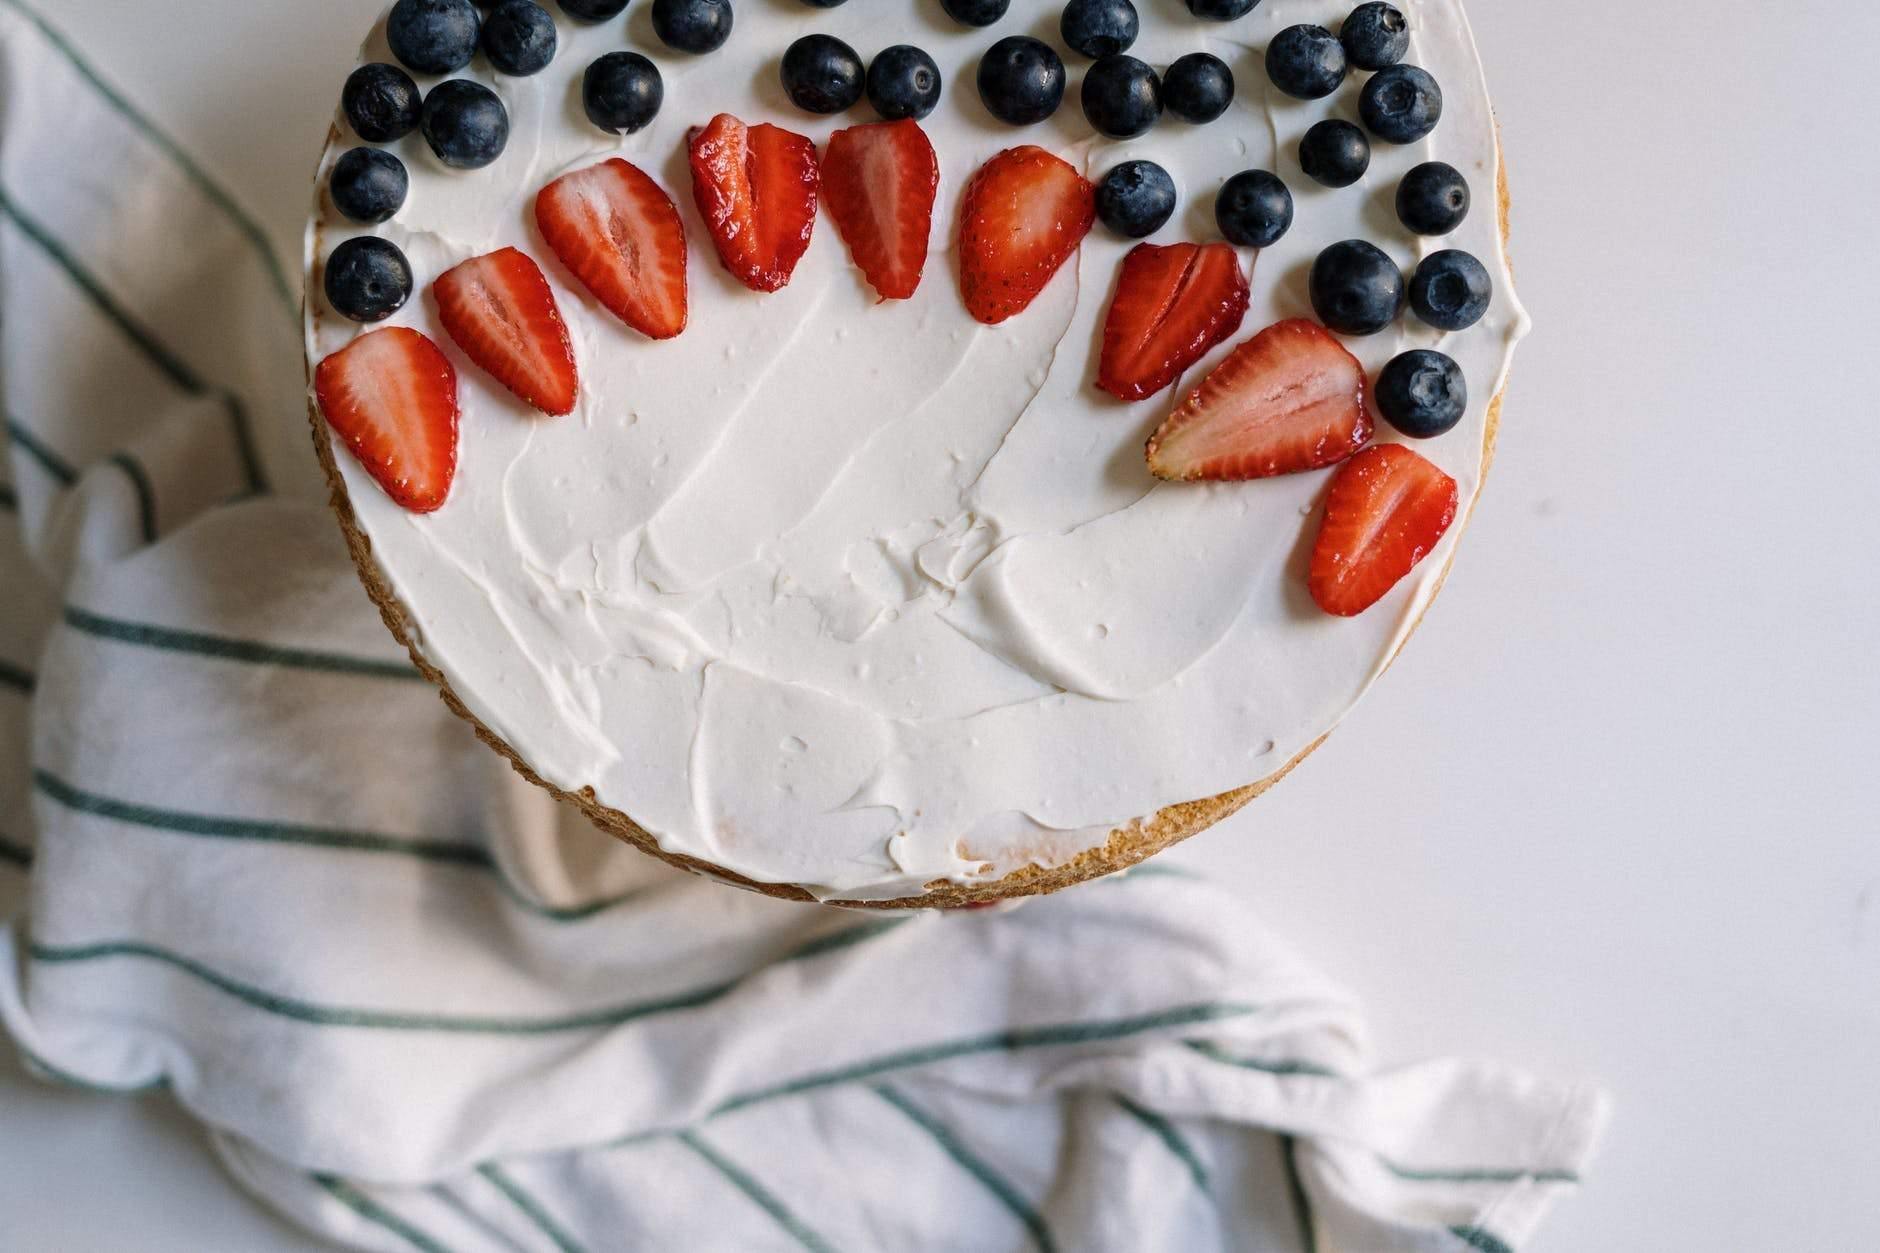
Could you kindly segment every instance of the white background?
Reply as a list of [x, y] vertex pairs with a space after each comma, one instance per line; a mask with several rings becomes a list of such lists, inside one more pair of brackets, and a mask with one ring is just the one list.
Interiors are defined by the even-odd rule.
[[[1880, 1248], [1880, 667], [1880, 471], [1875, 363], [1880, 356], [1880, 196], [1874, 118], [1880, 9], [1856, 0], [1579, 0], [1474, 0], [1472, 14], [1503, 123], [1514, 188], [1514, 260], [1538, 329], [1518, 358], [1494, 474], [1445, 596], [1402, 661], [1344, 729], [1279, 790], [1177, 855], [1244, 886], [1247, 901], [1368, 1001], [1385, 1055], [1484, 1054], [1611, 1085], [1619, 1115], [1590, 1185], [1524, 1253], [1588, 1250], [1851, 1250]], [[38, 0], [111, 76], [288, 235], [297, 232], [329, 105], [380, 0]], [[231, 1190], [205, 1156], [200, 1138], [167, 1104], [70, 1095], [28, 1082], [0, 1061], [0, 1245], [10, 1249], [294, 1250], [313, 1247]], [[1177, 0], [1138, 0], [1147, 21]]]

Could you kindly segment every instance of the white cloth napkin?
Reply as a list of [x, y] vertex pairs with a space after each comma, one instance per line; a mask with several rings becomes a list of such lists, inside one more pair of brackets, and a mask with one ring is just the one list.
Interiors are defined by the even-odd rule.
[[1602, 1096], [1490, 1064], [1446, 1062], [1375, 1074], [1351, 1003], [1206, 881], [1153, 868], [1007, 912], [884, 918], [770, 901], [674, 873], [588, 829], [481, 747], [410, 668], [359, 590], [307, 464], [294, 287], [268, 233], [19, 0], [0, 0], [0, 386], [9, 440], [0, 504], [0, 919], [0, 1017], [30, 1068], [55, 1081], [125, 1092], [161, 1086], [205, 1125], [232, 1176], [309, 1229], [359, 1249], [629, 1249], [1498, 1250], [1517, 1246], [1579, 1178], [1605, 1116]]

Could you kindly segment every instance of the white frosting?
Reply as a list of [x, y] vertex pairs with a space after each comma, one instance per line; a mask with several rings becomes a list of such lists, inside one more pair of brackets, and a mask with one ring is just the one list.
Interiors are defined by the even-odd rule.
[[[1071, 88], [1051, 123], [1011, 129], [986, 115], [972, 83], [978, 55], [998, 37], [1025, 30], [1054, 41], [1059, 5], [1023, 0], [991, 30], [961, 29], [923, 0], [860, 0], [829, 11], [785, 0], [745, 0], [725, 48], [695, 59], [659, 47], [642, 6], [597, 27], [559, 20], [561, 52], [542, 75], [514, 80], [471, 66], [508, 104], [514, 130], [505, 156], [482, 172], [448, 172], [415, 135], [393, 147], [412, 171], [408, 205], [378, 232], [406, 250], [422, 288], [462, 259], [514, 244], [542, 261], [573, 333], [582, 382], [575, 413], [538, 418], [458, 354], [423, 294], [391, 321], [423, 329], [459, 362], [463, 414], [459, 473], [447, 505], [428, 517], [401, 511], [342, 450], [339, 458], [356, 513], [430, 657], [472, 711], [548, 780], [628, 813], [666, 847], [761, 881], [802, 884], [823, 897], [879, 899], [1069, 860], [1145, 814], [1266, 778], [1336, 724], [1392, 658], [1433, 591], [1461, 527], [1381, 604], [1356, 621], [1328, 618], [1306, 596], [1304, 569], [1329, 472], [1230, 486], [1158, 485], [1144, 466], [1144, 438], [1230, 346], [1282, 317], [1310, 316], [1305, 274], [1321, 247], [1367, 237], [1407, 266], [1439, 247], [1465, 248], [1488, 264], [1498, 290], [1489, 316], [1469, 332], [1444, 336], [1414, 321], [1351, 346], [1371, 371], [1407, 347], [1440, 346], [1464, 366], [1473, 400], [1460, 428], [1418, 448], [1458, 480], [1465, 510], [1480, 487], [1487, 410], [1527, 324], [1502, 257], [1496, 217], [1497, 137], [1472, 39], [1458, 0], [1399, 0], [1414, 25], [1412, 54], [1444, 87], [1446, 115], [1429, 140], [1403, 149], [1380, 145], [1360, 186], [1328, 191], [1299, 173], [1297, 139], [1323, 116], [1356, 117], [1360, 74], [1326, 102], [1292, 102], [1269, 87], [1259, 55], [1274, 32], [1298, 21], [1338, 26], [1351, 0], [1273, 0], [1226, 25], [1156, 6], [1131, 52], [1159, 67], [1200, 48], [1226, 59], [1239, 87], [1230, 113], [1200, 128], [1172, 118], [1132, 142], [1094, 140], [1076, 100], [1083, 60], [1069, 57]], [[1127, 407], [1095, 390], [1096, 347], [1125, 242], [1099, 226], [1029, 311], [993, 329], [964, 313], [952, 249], [964, 183], [993, 152], [1021, 142], [1051, 147], [1095, 178], [1117, 161], [1148, 156], [1174, 175], [1182, 206], [1155, 242], [1214, 239], [1213, 189], [1241, 168], [1274, 169], [1294, 190], [1298, 218], [1287, 238], [1258, 256], [1247, 322], [1172, 390]], [[684, 135], [721, 110], [825, 139], [833, 129], [874, 119], [865, 104], [836, 119], [805, 116], [781, 95], [775, 66], [792, 39], [819, 29], [849, 40], [866, 59], [893, 42], [923, 46], [947, 75], [941, 106], [923, 123], [942, 160], [933, 252], [916, 298], [877, 304], [825, 215], [788, 288], [756, 295], [724, 272], [691, 199]], [[562, 271], [532, 228], [533, 195], [555, 176], [615, 154], [641, 165], [674, 195], [690, 238], [690, 321], [682, 337], [654, 344], [617, 322]], [[581, 114], [579, 77], [594, 57], [622, 46], [646, 51], [665, 75], [664, 108], [648, 130], [616, 140]], [[1453, 238], [1418, 241], [1395, 222], [1392, 194], [1404, 171], [1429, 158], [1454, 163], [1472, 182], [1475, 210]], [[355, 139], [343, 132], [324, 160], [308, 258], [357, 232], [324, 199], [326, 168]], [[316, 362], [363, 330], [328, 311], [312, 282], [307, 347]], [[376, 31], [364, 56], [389, 59]]]

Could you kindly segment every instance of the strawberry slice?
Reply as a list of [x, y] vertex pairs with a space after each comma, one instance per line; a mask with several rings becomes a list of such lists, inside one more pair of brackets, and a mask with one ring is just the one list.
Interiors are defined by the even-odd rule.
[[816, 209], [819, 172], [814, 144], [806, 137], [769, 124], [749, 126], [729, 114], [719, 114], [705, 127], [692, 132], [688, 148], [695, 198], [726, 268], [746, 286], [763, 293], [785, 287], [811, 239]]
[[601, 304], [634, 329], [656, 340], [676, 337], [687, 325], [686, 241], [682, 220], [671, 198], [649, 175], [623, 159], [615, 158], [557, 179], [539, 192], [534, 206], [538, 227], [550, 249]]
[[1125, 401], [1136, 401], [1162, 390], [1211, 349], [1238, 329], [1249, 306], [1249, 286], [1233, 247], [1218, 242], [1204, 246], [1183, 243], [1166, 246], [1139, 244], [1126, 257], [1115, 296], [1106, 319], [1098, 379], [1099, 388]]
[[1333, 478], [1324, 522], [1313, 553], [1308, 586], [1314, 601], [1329, 614], [1345, 617], [1357, 616], [1375, 604], [1433, 550], [1455, 520], [1458, 503], [1457, 482], [1416, 452], [1395, 444], [1370, 447], [1343, 466]]
[[915, 120], [902, 120], [860, 125], [836, 131], [830, 137], [821, 164], [823, 200], [856, 265], [883, 300], [911, 298], [920, 283], [928, 252], [939, 171], [934, 148]]
[[1276, 324], [1237, 347], [1178, 407], [1147, 442], [1148, 468], [1159, 478], [1183, 481], [1256, 479], [1313, 470], [1347, 459], [1370, 441], [1374, 426], [1366, 403], [1366, 378], [1361, 364], [1322, 325], [1298, 318]]
[[999, 152], [976, 173], [965, 194], [960, 235], [961, 290], [970, 315], [986, 325], [996, 325], [1025, 310], [1079, 245], [1094, 219], [1094, 189], [1073, 166], [1041, 148], [1027, 145]]
[[459, 411], [455, 370], [443, 352], [425, 335], [404, 326], [367, 332], [321, 362], [315, 372], [315, 396], [329, 424], [393, 500], [414, 513], [429, 513], [441, 507], [449, 493], [455, 470]]
[[443, 326], [458, 347], [513, 394], [544, 413], [561, 416], [573, 410], [577, 389], [577, 372], [572, 344], [551, 289], [535, 261], [515, 248], [505, 248], [464, 262], [436, 278], [433, 288]]

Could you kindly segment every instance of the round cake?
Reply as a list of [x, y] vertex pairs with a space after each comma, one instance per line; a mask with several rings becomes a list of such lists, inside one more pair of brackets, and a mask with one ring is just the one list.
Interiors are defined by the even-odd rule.
[[1505, 260], [1506, 184], [1485, 82], [1460, 0], [1196, 0], [1137, 13], [1126, 0], [801, 3], [796, 0], [399, 1], [365, 41], [321, 163], [306, 248], [306, 336], [315, 445], [362, 582], [417, 664], [485, 741], [607, 831], [671, 863], [775, 895], [878, 907], [963, 906], [1047, 891], [1130, 866], [1234, 812], [1313, 750], [1388, 667], [1438, 592], [1487, 470], [1512, 351], [1528, 327]]

